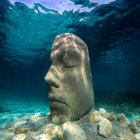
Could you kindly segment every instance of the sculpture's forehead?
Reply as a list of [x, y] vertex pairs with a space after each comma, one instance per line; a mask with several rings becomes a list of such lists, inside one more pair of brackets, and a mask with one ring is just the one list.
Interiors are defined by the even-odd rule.
[[83, 40], [82, 40], [77, 36], [73, 34], [69, 33], [66, 33], [58, 35], [54, 41], [52, 48], [52, 52], [58, 50], [71, 50], [71, 48], [78, 49], [78, 48], [80, 49], [84, 49], [87, 53], [88, 51], [87, 47], [86, 45]]
[[51, 58], [56, 57], [54, 56], [61, 55], [62, 53], [71, 52], [75, 52], [79, 54], [79, 56], [82, 52], [82, 50], [77, 46], [66, 44], [64, 44], [58, 48], [53, 50], [51, 53]]

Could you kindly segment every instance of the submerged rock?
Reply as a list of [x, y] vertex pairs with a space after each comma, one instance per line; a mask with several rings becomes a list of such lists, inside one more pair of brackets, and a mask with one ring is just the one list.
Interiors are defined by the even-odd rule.
[[126, 125], [130, 124], [129, 123], [124, 114], [122, 113], [120, 114], [118, 114], [117, 119], [118, 120], [119, 120], [121, 124]]
[[34, 114], [36, 115], [26, 116], [11, 123], [8, 123], [5, 128], [6, 129], [14, 130], [12, 131], [16, 134], [26, 134], [28, 132], [37, 131], [41, 129], [41, 127], [45, 126], [43, 125], [48, 123], [50, 122], [49, 117], [50, 116], [45, 115], [47, 116], [43, 116], [39, 114]]
[[30, 126], [26, 125], [28, 126], [24, 125], [22, 125], [20, 126], [15, 128], [14, 134], [26, 134], [26, 133], [34, 130], [34, 128]]
[[107, 119], [111, 121], [115, 119], [114, 114], [113, 116], [110, 112], [107, 117]]
[[110, 113], [107, 112], [104, 108], [100, 108], [99, 111], [101, 113], [102, 117], [106, 118], [111, 121], [114, 120], [115, 117]]
[[136, 134], [135, 135], [136, 140], [140, 140], [140, 133]]
[[86, 136], [85, 133], [80, 126], [72, 122], [67, 122], [63, 124], [63, 135], [62, 140], [86, 140]]
[[101, 113], [102, 117], [103, 117], [111, 121], [114, 120], [115, 117], [110, 113], [107, 112], [104, 108], [100, 108], [99, 111]]
[[129, 123], [129, 127], [134, 134], [140, 133], [140, 119], [136, 120], [134, 120]]
[[108, 115], [107, 111], [103, 108], [100, 108], [99, 111], [100, 112], [102, 116], [106, 118]]
[[[52, 137], [46, 134], [40, 134], [42, 135], [35, 136], [33, 140], [61, 140], [56, 136], [54, 136]], [[30, 139], [29, 138], [29, 140], [30, 140]]]
[[54, 125], [53, 124], [49, 124], [45, 129], [45, 132], [43, 132], [51, 137], [56, 137], [61, 139], [62, 137], [62, 131], [60, 126]]
[[14, 135], [14, 133], [13, 132], [9, 132], [5, 130], [1, 130], [3, 131], [0, 131], [0, 140], [11, 140]]
[[89, 121], [92, 122], [98, 122], [101, 118], [102, 117], [100, 112], [96, 111], [92, 112], [89, 118]]
[[130, 130], [128, 126], [122, 126], [121, 128], [120, 126], [118, 130], [117, 128], [117, 134], [116, 135], [122, 139], [120, 140], [135, 140], [135, 137], [131, 130]]
[[99, 134], [105, 137], [108, 137], [111, 133], [112, 129], [112, 125], [110, 121], [108, 119], [104, 118], [102, 118], [99, 122]]
[[27, 135], [21, 134], [17, 134], [19, 135], [15, 135], [12, 140], [25, 140], [26, 136]]

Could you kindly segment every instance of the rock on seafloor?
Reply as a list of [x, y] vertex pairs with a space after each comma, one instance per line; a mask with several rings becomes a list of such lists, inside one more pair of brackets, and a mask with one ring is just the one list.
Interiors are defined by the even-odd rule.
[[140, 119], [136, 120], [134, 120], [129, 123], [129, 127], [134, 134], [140, 133]]
[[129, 127], [124, 125], [125, 126], [120, 127], [117, 131], [116, 135], [122, 139], [123, 140], [135, 140], [135, 137], [131, 130], [130, 131]]
[[24, 139], [27, 140], [61, 140], [56, 136], [52, 136], [52, 137], [46, 134], [42, 134], [33, 138], [32, 137]]
[[98, 122], [100, 120], [102, 116], [101, 116], [100, 112], [96, 111], [95, 111], [93, 112], [92, 112], [89, 118], [89, 121], [92, 122]]
[[100, 114], [101, 112], [102, 117], [106, 118], [111, 121], [115, 119], [115, 118], [112, 114], [107, 112], [105, 109], [101, 108], [99, 110]]
[[100, 108], [99, 111], [100, 112], [102, 116], [106, 118], [108, 115], [107, 111], [103, 108]]
[[19, 135], [14, 136], [12, 140], [25, 140], [26, 136], [27, 135], [21, 134], [17, 134]]
[[126, 125], [130, 124], [129, 123], [124, 114], [122, 113], [120, 114], [118, 114], [117, 119], [118, 120], [122, 123], [120, 124]]
[[140, 133], [136, 134], [135, 135], [136, 140], [140, 140]]
[[99, 134], [105, 137], [108, 137], [111, 133], [112, 129], [112, 125], [110, 121], [108, 119], [104, 118], [102, 118], [99, 122]]
[[74, 123], [69, 121], [69, 122], [64, 123], [63, 128], [63, 136], [62, 140], [86, 140], [86, 136], [84, 131], [83, 131], [81, 127]]
[[[29, 116], [26, 116], [13, 122], [7, 124], [5, 128], [1, 129], [0, 130], [0, 140], [139, 140], [140, 136], [140, 131], [139, 133], [140, 127], [140, 120], [136, 120], [132, 121], [127, 125], [122, 124], [120, 120], [115, 119], [115, 115], [114, 118], [111, 122], [108, 118], [103, 117], [102, 114], [104, 112], [100, 113], [99, 111], [92, 109], [90, 112], [78, 120], [73, 122], [68, 121], [63, 124], [59, 125], [54, 125], [56, 124], [51, 123], [49, 115], [43, 115], [37, 114]], [[89, 121], [90, 119], [89, 119], [91, 116], [91, 120], [93, 119], [94, 121]], [[106, 114], [112, 114], [110, 113], [106, 112], [108, 113]]]

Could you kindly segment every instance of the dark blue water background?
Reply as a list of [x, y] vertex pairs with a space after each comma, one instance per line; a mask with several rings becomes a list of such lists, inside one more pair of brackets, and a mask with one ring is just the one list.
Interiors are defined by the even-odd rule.
[[33, 1], [23, 0], [0, 0], [0, 101], [29, 101], [38, 100], [48, 103], [48, 89], [44, 80], [44, 77], [48, 70], [51, 64], [49, 60], [52, 43], [57, 34], [68, 32], [74, 33], [83, 39], [88, 46], [89, 50], [93, 80], [93, 84], [95, 95], [95, 100], [96, 104], [101, 103], [113, 105], [126, 102], [129, 103], [134, 102], [138, 107], [140, 104], [140, 0], [118, 0], [110, 2], [99, 0], [57, 0], [37, 0]]

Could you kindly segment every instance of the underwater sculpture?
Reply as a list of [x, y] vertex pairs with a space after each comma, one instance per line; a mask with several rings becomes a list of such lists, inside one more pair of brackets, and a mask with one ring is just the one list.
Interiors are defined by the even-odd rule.
[[61, 124], [67, 121], [73, 121], [77, 120], [89, 112], [92, 107], [93, 107], [94, 103], [94, 97], [92, 81], [92, 77], [90, 67], [90, 63], [89, 58], [88, 49], [85, 43], [77, 36], [71, 33], [66, 33], [58, 35], [54, 41], [51, 52], [51, 58], [52, 64], [48, 72], [45, 77], [45, 80], [50, 90], [49, 95], [48, 97], [50, 102], [49, 106], [50, 106], [51, 117], [51, 121], [56, 124]]

